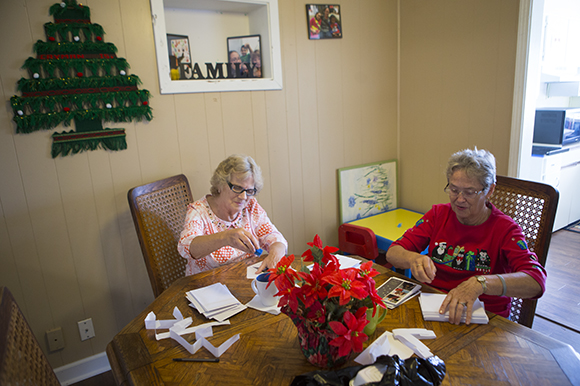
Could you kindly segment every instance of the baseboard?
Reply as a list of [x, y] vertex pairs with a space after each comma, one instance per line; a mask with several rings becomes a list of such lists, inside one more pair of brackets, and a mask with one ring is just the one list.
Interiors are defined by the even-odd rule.
[[111, 370], [109, 362], [105, 352], [103, 352], [83, 359], [58, 368], [54, 369], [55, 373], [61, 384], [61, 385], [66, 386], [76, 383], [107, 371]]

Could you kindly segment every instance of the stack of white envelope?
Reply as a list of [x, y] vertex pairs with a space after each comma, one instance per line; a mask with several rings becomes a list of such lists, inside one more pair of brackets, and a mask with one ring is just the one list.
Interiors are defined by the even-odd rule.
[[[440, 314], [439, 311], [440, 307], [446, 296], [445, 294], [421, 293], [419, 299], [424, 320], [433, 321], [449, 321], [449, 310], [444, 314]], [[473, 308], [471, 323], [478, 324], [487, 324], [489, 320], [482, 303], [476, 298]], [[465, 310], [461, 322], [465, 324], [466, 316]]]
[[215, 284], [186, 292], [185, 296], [191, 303], [191, 305], [207, 318], [214, 319], [221, 322], [238, 313], [248, 308], [242, 304], [234, 297], [226, 286], [220, 283]]

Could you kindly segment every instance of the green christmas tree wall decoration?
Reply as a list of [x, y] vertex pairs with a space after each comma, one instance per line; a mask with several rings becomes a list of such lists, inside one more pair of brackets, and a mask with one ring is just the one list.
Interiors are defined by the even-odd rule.
[[47, 41], [37, 41], [34, 46], [36, 57], [27, 59], [22, 67], [29, 72], [30, 79], [21, 78], [16, 86], [23, 96], [12, 96], [11, 101], [18, 133], [30, 133], [34, 131], [52, 129], [62, 123], [67, 127], [73, 120], [76, 130], [53, 134], [52, 157], [63, 156], [101, 147], [110, 150], [121, 150], [127, 148], [124, 129], [103, 129], [102, 122], [126, 122], [153, 119], [149, 103], [150, 93], [146, 90], [139, 90], [140, 79], [135, 75], [128, 75], [129, 65], [125, 59], [116, 57], [116, 46], [103, 41], [104, 31], [100, 25], [91, 23], [89, 7], [77, 4], [76, 0], [65, 0], [50, 7], [50, 14], [54, 16], [54, 23], [50, 22], [44, 25]]

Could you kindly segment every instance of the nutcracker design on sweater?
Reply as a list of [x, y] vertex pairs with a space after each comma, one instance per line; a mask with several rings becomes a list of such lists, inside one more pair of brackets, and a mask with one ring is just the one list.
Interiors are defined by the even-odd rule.
[[50, 7], [50, 12], [55, 21], [44, 24], [47, 41], [38, 40], [34, 47], [37, 57], [29, 57], [22, 66], [29, 72], [29, 79], [21, 78], [17, 85], [22, 96], [12, 96], [11, 101], [18, 133], [29, 133], [39, 130], [50, 130], [62, 123], [67, 127], [73, 120], [76, 130], [53, 134], [52, 158], [100, 148], [112, 150], [127, 149], [125, 129], [105, 129], [101, 122], [127, 122], [153, 119], [149, 103], [150, 93], [146, 90], [139, 90], [138, 86], [141, 82], [137, 76], [128, 74], [129, 65], [125, 59], [116, 56], [116, 46], [103, 41], [104, 31], [100, 25], [91, 23], [89, 7], [77, 4], [76, 0], [65, 0]]

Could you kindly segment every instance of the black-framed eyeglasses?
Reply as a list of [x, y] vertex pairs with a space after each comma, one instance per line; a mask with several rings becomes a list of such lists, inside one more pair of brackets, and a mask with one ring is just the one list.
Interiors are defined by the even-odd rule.
[[245, 192], [249, 196], [254, 196], [256, 193], [257, 195], [257, 189], [253, 188], [249, 189], [244, 189], [243, 187], [236, 185], [232, 184], [228, 181], [227, 181], [229, 188], [230, 186], [231, 191], [239, 195]]
[[465, 199], [472, 199], [476, 197], [478, 195], [484, 192], [484, 190], [474, 191], [476, 190], [470, 189], [466, 189], [464, 190], [458, 189], [454, 187], [450, 187], [448, 182], [444, 189], [444, 192], [448, 193], [450, 197], [456, 197], [460, 195], [458, 194], [462, 194]]

